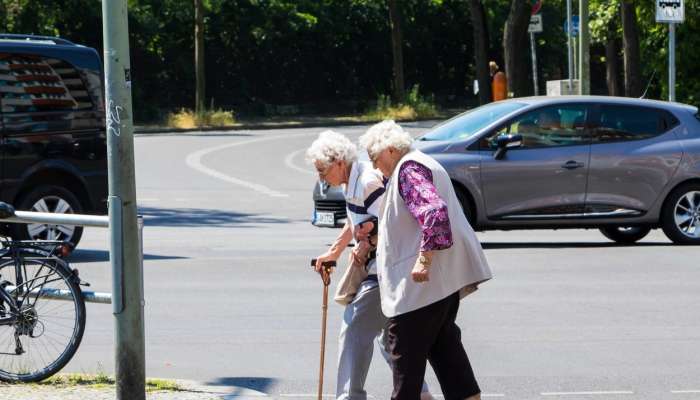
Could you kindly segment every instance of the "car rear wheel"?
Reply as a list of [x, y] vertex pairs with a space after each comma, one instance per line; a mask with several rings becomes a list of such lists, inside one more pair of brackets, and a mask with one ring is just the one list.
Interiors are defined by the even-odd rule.
[[676, 244], [695, 245], [700, 245], [700, 184], [694, 183], [681, 186], [675, 190], [669, 195], [662, 211], [662, 228], [667, 237]]
[[469, 223], [473, 228], [474, 225], [474, 215], [471, 202], [468, 196], [463, 189], [456, 185], [454, 185], [455, 192], [458, 199], [461, 205], [466, 218]]
[[[64, 188], [50, 185], [41, 185], [22, 197], [18, 204], [17, 210], [66, 214], [81, 213], [82, 207], [76, 196], [72, 193]], [[15, 224], [13, 227], [13, 238], [20, 240], [56, 240], [67, 241], [73, 244], [73, 249], [79, 243], [84, 228], [78, 226], [41, 224]]]
[[613, 227], [606, 227], [600, 228], [601, 233], [609, 239], [621, 244], [632, 244], [647, 236], [651, 229], [647, 227], [625, 227], [615, 226]]

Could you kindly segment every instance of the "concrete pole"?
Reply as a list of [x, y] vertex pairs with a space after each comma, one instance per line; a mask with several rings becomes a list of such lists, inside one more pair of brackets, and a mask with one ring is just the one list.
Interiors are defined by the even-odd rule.
[[581, 95], [590, 95], [590, 41], [589, 18], [589, 0], [580, 0], [579, 11], [579, 17], [580, 21], [579, 30], [579, 58], [580, 68], [579, 66], [580, 81], [579, 86]]
[[675, 57], [675, 23], [669, 23], [669, 101], [676, 102], [675, 88], [676, 84], [675, 75], [675, 66], [676, 62]]
[[535, 40], [535, 36], [534, 32], [530, 32], [530, 39], [532, 59], [532, 72], [534, 88], [534, 95], [537, 96], [539, 95], [538, 83], [537, 64], [536, 45]]
[[115, 317], [115, 352], [116, 396], [118, 400], [145, 400], [145, 354], [143, 298], [143, 276], [140, 256], [139, 233], [137, 225], [131, 84], [130, 58], [128, 36], [127, 1], [123, 0], [102, 1], [105, 82], [106, 122], [109, 186], [109, 210], [111, 241], [110, 256], [113, 275], [113, 313]]
[[572, 0], [567, 0], [567, 35], [568, 57], [568, 71], [569, 85], [569, 89], [568, 93], [571, 93], [573, 88], [574, 71], [573, 69], [574, 65], [572, 43], [572, 34], [573, 30], [572, 21]]

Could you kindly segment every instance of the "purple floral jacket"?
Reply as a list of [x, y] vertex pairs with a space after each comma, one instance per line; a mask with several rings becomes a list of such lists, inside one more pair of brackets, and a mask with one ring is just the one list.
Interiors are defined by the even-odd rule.
[[415, 161], [408, 161], [403, 163], [399, 171], [399, 192], [411, 214], [415, 217], [422, 230], [423, 236], [421, 244], [421, 251], [439, 250], [451, 247], [453, 243], [446, 202], [439, 196], [433, 182], [432, 172], [425, 166]]

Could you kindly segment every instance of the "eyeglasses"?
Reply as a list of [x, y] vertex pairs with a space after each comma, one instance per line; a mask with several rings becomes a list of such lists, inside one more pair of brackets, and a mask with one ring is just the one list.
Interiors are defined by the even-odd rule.
[[373, 154], [368, 153], [369, 159], [374, 165], [377, 161], [382, 152], [381, 151]]
[[317, 172], [320, 178], [323, 179], [327, 176], [331, 169], [334, 165], [334, 163], [330, 163], [327, 167], [322, 170], [317, 169]]

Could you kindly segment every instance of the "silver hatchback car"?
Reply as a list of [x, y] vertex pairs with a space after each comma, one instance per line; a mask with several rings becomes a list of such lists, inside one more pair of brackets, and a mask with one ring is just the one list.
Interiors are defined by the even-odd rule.
[[672, 241], [679, 244], [700, 244], [700, 122], [697, 108], [681, 104], [639, 99], [587, 96], [518, 98], [494, 103], [470, 110], [435, 127], [417, 140], [416, 147], [438, 160], [448, 171], [467, 217], [476, 230], [598, 228], [607, 238], [620, 243], [633, 243], [647, 235], [651, 229], [661, 228]]

